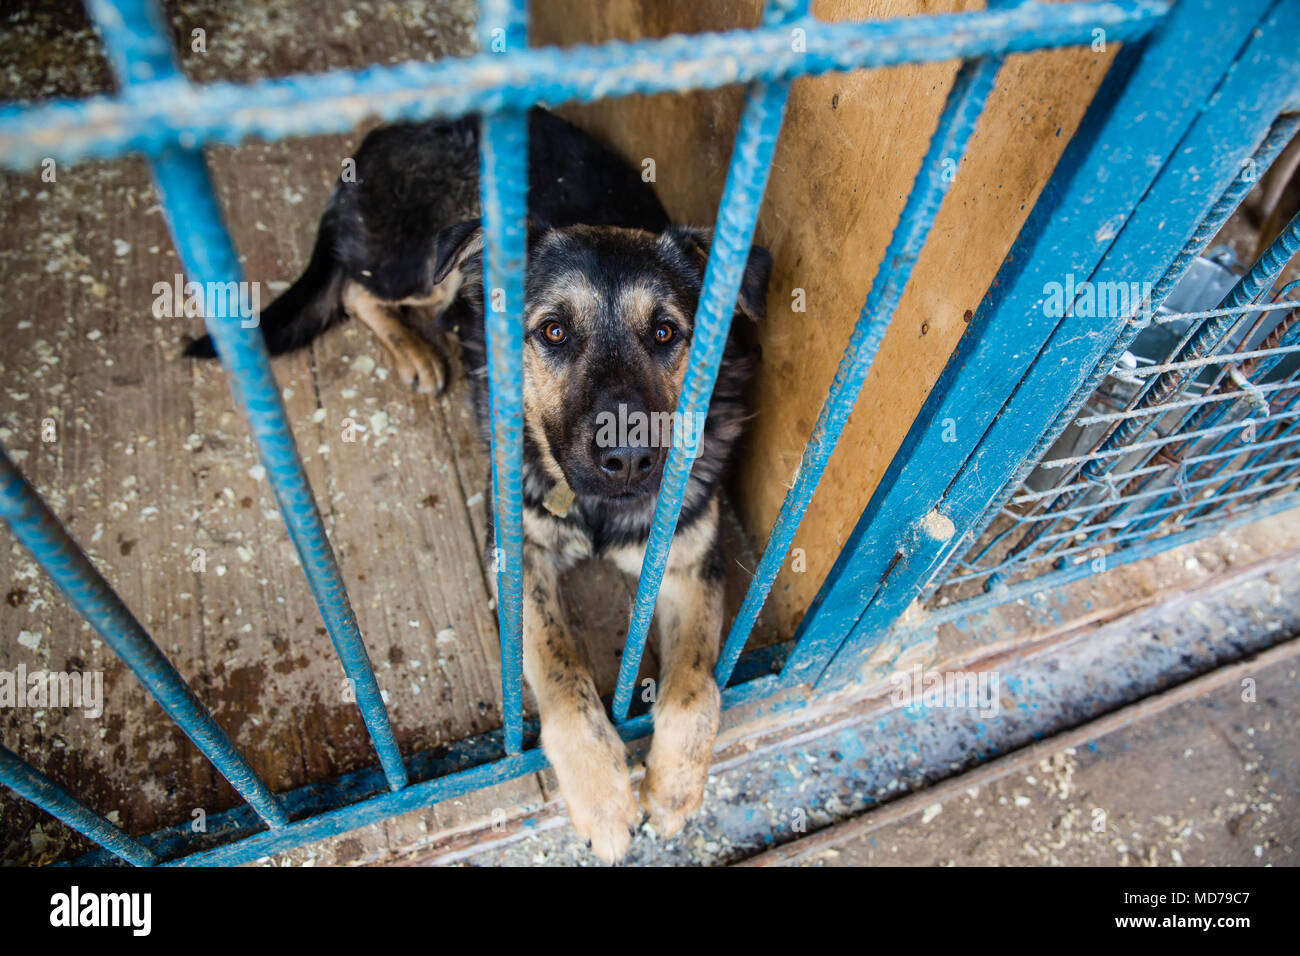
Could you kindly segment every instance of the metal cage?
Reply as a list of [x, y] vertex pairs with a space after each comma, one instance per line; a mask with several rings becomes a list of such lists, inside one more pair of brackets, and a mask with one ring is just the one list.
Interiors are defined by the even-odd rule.
[[[8, 457], [0, 453], [0, 515], [69, 599], [248, 804], [213, 817], [202, 837], [181, 826], [134, 838], [88, 808], [10, 751], [0, 747], [0, 780], [130, 864], [210, 864], [248, 861], [543, 768], [545, 760], [522, 710], [522, 331], [528, 107], [748, 83], [705, 279], [678, 416], [707, 411], [792, 81], [800, 76], [956, 59], [963, 62], [716, 670], [725, 708], [798, 684], [843, 680], [910, 603], [948, 581], [1003, 575], [1049, 560], [1070, 561], [1102, 541], [1135, 554], [1178, 513], [1186, 530], [1160, 541], [1211, 531], [1234, 517], [1293, 504], [1296, 374], [1285, 358], [1297, 349], [1294, 316], [1238, 339], [1299, 239], [1296, 222], [1213, 312], [1192, 317], [1175, 352], [1127, 373], [1134, 383], [1124, 409], [1086, 413], [1080, 424], [1113, 426], [1102, 441], [1078, 454], [1046, 463], [1058, 476], [1046, 491], [1016, 490], [1129, 349], [1145, 313], [1167, 293], [1242, 196], [1239, 161], [1252, 155], [1267, 164], [1295, 128], [1300, 60], [1300, 0], [1097, 0], [1044, 4], [990, 0], [989, 10], [830, 25], [809, 17], [809, 0], [769, 0], [757, 29], [559, 50], [528, 47], [525, 0], [482, 0], [478, 56], [234, 84], [191, 85], [179, 71], [162, 17], [151, 0], [87, 0], [119, 86], [117, 95], [0, 110], [0, 163], [9, 168], [142, 151], [147, 155], [178, 252], [193, 280], [224, 283], [242, 278], [201, 151], [203, 144], [346, 131], [368, 114], [389, 120], [480, 115], [486, 282], [500, 306], [487, 315], [503, 710], [502, 728], [435, 753], [400, 753], [330, 544], [292, 439], [260, 331], [220, 316], [206, 316], [324, 622], [350, 681], [381, 767], [287, 793], [272, 793]], [[950, 185], [947, 164], [960, 160], [1008, 53], [1091, 43], [1098, 30], [1124, 47], [994, 284], [793, 640], [745, 654], [745, 643], [832, 454]], [[646, 735], [652, 717], [631, 712], [633, 689], [691, 465], [682, 448], [669, 454], [611, 709], [625, 740]], [[1157, 291], [1120, 315], [1084, 316], [1069, 301], [1060, 315], [1043, 308], [1045, 285], [1068, 274], [1092, 281], [1151, 282]], [[1249, 448], [1239, 441], [1244, 420], [1259, 429]]]

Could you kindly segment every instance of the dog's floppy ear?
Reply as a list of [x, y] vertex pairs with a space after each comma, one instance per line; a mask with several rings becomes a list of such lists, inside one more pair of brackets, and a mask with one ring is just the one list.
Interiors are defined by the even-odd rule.
[[445, 281], [454, 269], [459, 269], [469, 258], [482, 249], [481, 220], [476, 218], [458, 223], [444, 229], [435, 236], [432, 281], [436, 285]]
[[[738, 296], [737, 308], [749, 318], [756, 321], [765, 317], [767, 288], [771, 270], [772, 258], [769, 252], [755, 243], [750, 249]], [[702, 275], [710, 252], [713, 236], [713, 229], [682, 226], [672, 226], [666, 233], [696, 259]]]

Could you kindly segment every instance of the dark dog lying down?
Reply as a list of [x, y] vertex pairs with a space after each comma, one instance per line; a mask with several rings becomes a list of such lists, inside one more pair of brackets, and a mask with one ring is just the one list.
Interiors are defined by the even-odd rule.
[[[742, 393], [756, 362], [747, 326], [763, 315], [770, 257], [753, 248], [712, 402], [702, 429], [667, 422], [679, 399], [710, 238], [706, 230], [671, 225], [651, 188], [620, 159], [569, 124], [539, 109], [530, 116], [530, 174], [524, 370], [524, 671], [540, 707], [543, 749], [556, 771], [574, 826], [604, 860], [622, 857], [639, 821], [624, 750], [561, 618], [556, 586], [563, 570], [585, 556], [605, 556], [630, 575], [639, 575], [668, 445], [678, 439], [696, 456], [656, 610], [662, 670], [654, 711], [654, 737], [640, 796], [658, 835], [673, 836], [702, 800], [719, 714], [719, 692], [712, 675], [722, 626], [722, 561], [719, 549], [718, 484], [746, 416]], [[460, 338], [483, 439], [489, 435], [476, 120], [380, 128], [366, 137], [356, 156], [356, 183], [340, 181], [326, 208], [307, 270], [260, 318], [272, 354], [300, 347], [349, 314], [369, 326], [388, 348], [401, 379], [425, 392], [443, 388], [445, 364], [409, 322], [419, 306], [433, 309], [437, 325]], [[188, 355], [213, 356], [212, 340], [204, 337], [187, 348]]]

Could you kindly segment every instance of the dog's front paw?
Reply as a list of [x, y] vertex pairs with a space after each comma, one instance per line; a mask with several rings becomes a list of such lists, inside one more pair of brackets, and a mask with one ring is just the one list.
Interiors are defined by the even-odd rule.
[[698, 809], [702, 802], [707, 778], [707, 764], [702, 773], [681, 768], [671, 772], [653, 771], [648, 764], [645, 778], [640, 789], [640, 800], [650, 817], [650, 823], [657, 835], [665, 839], [671, 838], [682, 830], [688, 818]]
[[688, 819], [700, 806], [703, 800], [719, 720], [720, 700], [716, 685], [710, 683], [694, 696], [690, 706], [676, 706], [666, 701], [655, 713], [653, 743], [646, 762], [646, 772], [640, 791], [640, 802], [650, 815], [651, 826], [660, 837], [668, 839], [680, 832]]
[[639, 812], [627, 775], [623, 772], [620, 779], [610, 779], [604, 782], [588, 781], [583, 794], [572, 799], [565, 794], [572, 823], [579, 836], [586, 840], [593, 853], [606, 862], [613, 863], [621, 859], [627, 852], [639, 821]]
[[639, 810], [631, 787], [624, 744], [611, 726], [602, 726], [579, 713], [571, 720], [543, 717], [542, 733], [544, 749], [554, 768], [574, 828], [595, 854], [607, 862], [615, 862], [624, 856], [639, 823]]

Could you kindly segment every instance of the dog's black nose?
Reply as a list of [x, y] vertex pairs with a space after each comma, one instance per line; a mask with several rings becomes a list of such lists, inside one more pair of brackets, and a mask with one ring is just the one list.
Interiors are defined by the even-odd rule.
[[639, 447], [619, 447], [607, 449], [597, 448], [597, 464], [601, 471], [610, 478], [630, 485], [646, 477], [654, 470], [658, 457], [654, 449]]
[[672, 439], [671, 418], [668, 412], [651, 414], [642, 396], [624, 391], [611, 393], [603, 392], [598, 396], [592, 411], [589, 452], [591, 471], [602, 493], [616, 496], [643, 492], [651, 487], [660, 474], [668, 445]]

